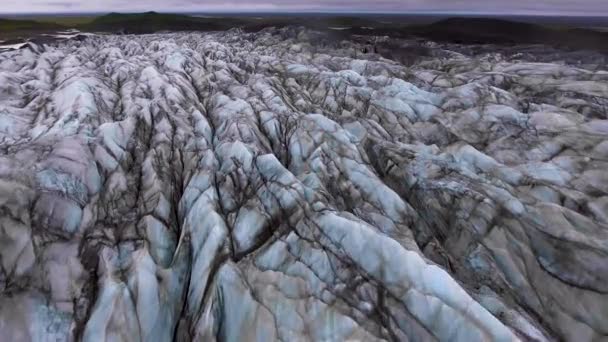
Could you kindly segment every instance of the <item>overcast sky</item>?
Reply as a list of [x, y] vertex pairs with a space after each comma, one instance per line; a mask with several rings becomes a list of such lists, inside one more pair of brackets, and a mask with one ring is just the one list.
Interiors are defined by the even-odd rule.
[[608, 0], [328, 0], [324, 1], [320, 0], [305, 1], [301, 0], [229, 0], [225, 1], [221, 0], [1, 0], [0, 12], [9, 13], [60, 12], [64, 13], [68, 12], [155, 11], [188, 12], [215, 11], [355, 11], [408, 12], [412, 11], [435, 12], [493, 13], [506, 14], [530, 14], [553, 15], [557, 14], [576, 15], [589, 15], [608, 16]]

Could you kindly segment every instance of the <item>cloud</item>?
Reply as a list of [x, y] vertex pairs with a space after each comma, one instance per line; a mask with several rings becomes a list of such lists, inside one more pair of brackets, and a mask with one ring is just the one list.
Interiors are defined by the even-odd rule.
[[44, 4], [50, 7], [67, 8], [75, 7], [79, 5], [74, 1], [48, 1], [50, 2], [47, 2]]
[[379, 11], [390, 12], [429, 11], [452, 12], [499, 13], [524, 14], [537, 14], [608, 15], [608, 1], [604, 0], [537, 0], [533, 2], [526, 0], [382, 0], [375, 1], [365, 0], [314, 0], [310, 1], [296, 0], [266, 0], [262, 2], [233, 0], [229, 1], [215, 0], [88, 0], [62, 0], [58, 1], [40, 0], [18, 0], [3, 4], [1, 12], [98, 12], [121, 11], [145, 11], [149, 10], [181, 12], [196, 11], [346, 11]]

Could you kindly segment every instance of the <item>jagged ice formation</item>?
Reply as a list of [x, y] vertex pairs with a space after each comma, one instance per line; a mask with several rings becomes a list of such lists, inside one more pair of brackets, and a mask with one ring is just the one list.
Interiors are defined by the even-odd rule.
[[[294, 27], [257, 32], [171, 33], [134, 36], [97, 36], [0, 54], [0, 334], [8, 341], [82, 340], [87, 341], [307, 341], [379, 340], [422, 341], [606, 340], [608, 333], [608, 75], [603, 58], [576, 65], [558, 54], [537, 62], [529, 47], [505, 49], [493, 54], [456, 46], [364, 36], [337, 42], [323, 34]], [[405, 51], [414, 46], [431, 53], [404, 60], [383, 58], [372, 45], [390, 41]]]

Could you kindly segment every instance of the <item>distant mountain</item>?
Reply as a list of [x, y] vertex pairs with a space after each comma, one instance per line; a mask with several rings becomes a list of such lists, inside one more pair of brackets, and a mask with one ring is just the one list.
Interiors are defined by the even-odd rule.
[[349, 28], [379, 25], [374, 19], [346, 16], [324, 17], [317, 18], [294, 16], [271, 16], [259, 19], [252, 17], [240, 16], [199, 17], [180, 14], [165, 14], [153, 12], [131, 14], [112, 13], [97, 18], [89, 24], [82, 26], [81, 29], [96, 31], [106, 31], [130, 33], [149, 33], [167, 30], [176, 31], [199, 31], [224, 30], [239, 27], [249, 31], [257, 31], [266, 27], [303, 26], [315, 29], [325, 29], [329, 27], [340, 27]]
[[58, 24], [45, 22], [39, 22], [31, 20], [0, 19], [0, 32], [4, 33], [7, 32], [23, 31], [21, 32], [33, 31], [56, 30], [66, 28], [63, 26]]
[[96, 31], [107, 31], [129, 33], [149, 33], [167, 30], [175, 31], [204, 30], [221, 30], [230, 28], [231, 23], [222, 21], [212, 18], [201, 18], [178, 14], [165, 14], [153, 12], [148, 12], [144, 13], [125, 14], [121, 13], [111, 13], [97, 18], [88, 24], [81, 26], [82, 29]]
[[470, 44], [544, 44], [558, 47], [578, 49], [608, 50], [608, 34], [588, 29], [553, 28], [529, 23], [517, 22], [498, 19], [476, 18], [450, 18], [429, 25], [407, 28], [406, 32], [436, 41]]

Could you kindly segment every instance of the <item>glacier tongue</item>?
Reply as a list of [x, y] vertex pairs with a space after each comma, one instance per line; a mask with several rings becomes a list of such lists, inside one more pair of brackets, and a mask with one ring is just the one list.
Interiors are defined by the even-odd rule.
[[575, 66], [558, 60], [539, 63], [514, 49], [491, 55], [435, 44], [431, 54], [407, 66], [367, 51], [368, 37], [332, 43], [305, 29], [285, 28], [257, 32], [171, 33], [131, 36], [97, 36], [0, 54], [0, 331], [4, 339], [17, 341], [80, 340], [88, 341], [397, 340], [426, 341], [600, 340], [608, 336], [608, 76], [604, 64]]

